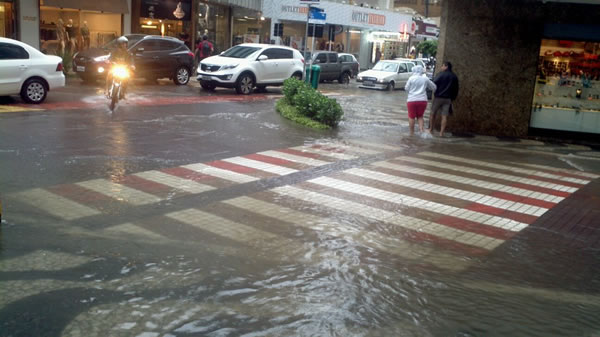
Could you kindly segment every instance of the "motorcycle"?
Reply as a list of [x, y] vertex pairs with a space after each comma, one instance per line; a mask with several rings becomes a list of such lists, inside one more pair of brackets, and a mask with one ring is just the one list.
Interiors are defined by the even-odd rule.
[[111, 100], [110, 105], [110, 110], [114, 111], [119, 100], [120, 99], [124, 98], [125, 92], [124, 85], [131, 75], [129, 70], [127, 66], [120, 64], [115, 64], [110, 71], [112, 75], [111, 83], [110, 83], [108, 91], [108, 98]]

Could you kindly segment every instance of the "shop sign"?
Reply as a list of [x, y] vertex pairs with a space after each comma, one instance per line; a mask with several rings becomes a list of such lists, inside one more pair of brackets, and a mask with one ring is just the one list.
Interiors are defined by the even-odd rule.
[[191, 0], [142, 0], [141, 9], [141, 16], [153, 19], [159, 19], [182, 20], [186, 21], [191, 19]]
[[290, 13], [307, 14], [308, 12], [308, 7], [292, 6], [284, 5], [282, 6], [281, 7], [281, 11], [284, 13]]
[[385, 26], [386, 20], [386, 16], [384, 15], [369, 13], [358, 11], [353, 11], [352, 14], [352, 22], [373, 25]]

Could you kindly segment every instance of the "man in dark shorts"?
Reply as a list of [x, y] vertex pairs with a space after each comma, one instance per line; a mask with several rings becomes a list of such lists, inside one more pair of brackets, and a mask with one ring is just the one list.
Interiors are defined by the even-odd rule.
[[452, 103], [457, 97], [459, 89], [459, 83], [458, 78], [452, 71], [452, 64], [449, 62], [444, 62], [441, 67], [442, 71], [436, 77], [433, 82], [435, 83], [437, 88], [434, 95], [435, 95], [432, 105], [431, 115], [429, 128], [429, 132], [433, 132], [435, 123], [436, 115], [440, 114], [442, 119], [440, 133], [440, 137], [443, 137], [447, 122], [447, 118], [452, 112]]

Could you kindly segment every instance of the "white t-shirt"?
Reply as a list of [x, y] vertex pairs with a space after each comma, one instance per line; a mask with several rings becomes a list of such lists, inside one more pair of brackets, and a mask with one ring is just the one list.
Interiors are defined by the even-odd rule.
[[408, 96], [407, 102], [422, 101], [427, 101], [427, 95], [426, 91], [428, 87], [432, 91], [436, 91], [436, 85], [424, 74], [420, 75], [412, 75], [407, 82], [405, 86]]

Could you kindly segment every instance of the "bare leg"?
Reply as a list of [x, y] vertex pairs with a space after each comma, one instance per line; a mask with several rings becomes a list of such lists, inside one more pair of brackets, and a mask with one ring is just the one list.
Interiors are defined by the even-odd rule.
[[440, 132], [440, 137], [442, 137], [444, 133], [446, 127], [447, 121], [447, 117], [446, 115], [442, 115], [441, 127]]
[[431, 112], [429, 122], [429, 129], [428, 129], [431, 134], [434, 130], [436, 115], [436, 113], [435, 112]]
[[414, 136], [414, 132], [415, 120], [414, 118], [409, 118], [409, 128], [411, 137], [413, 134]]
[[418, 123], [420, 132], [423, 133], [424, 131], [424, 121], [423, 117], [419, 117], [421, 118], [418, 118]]

